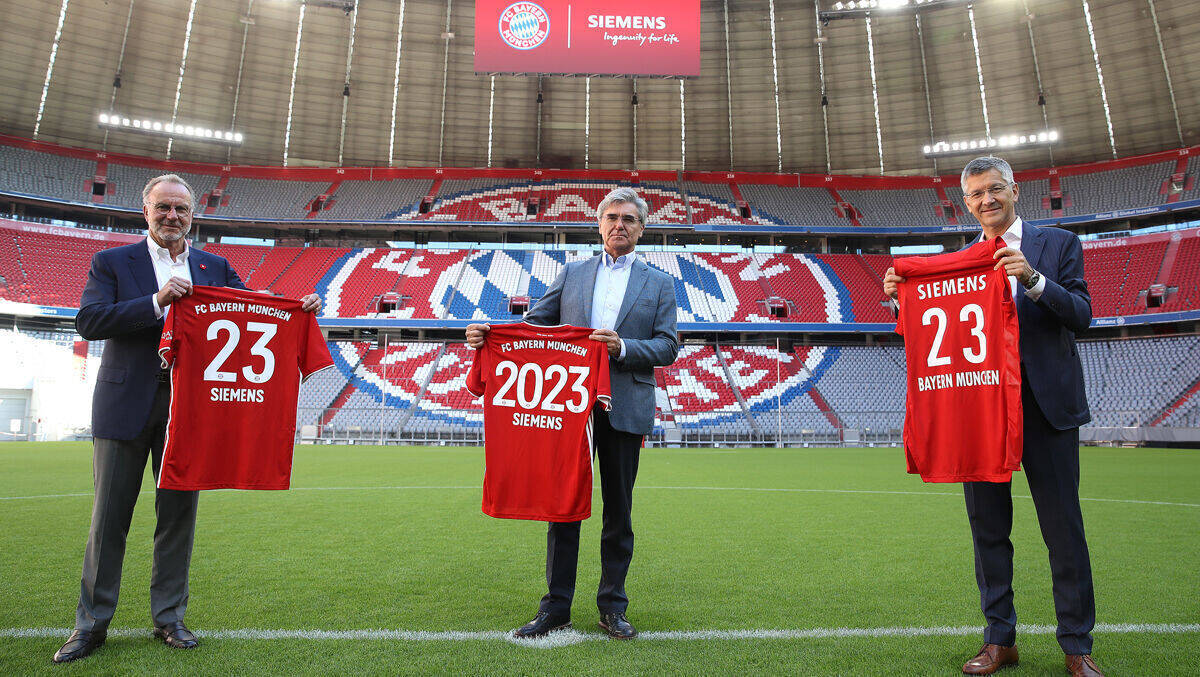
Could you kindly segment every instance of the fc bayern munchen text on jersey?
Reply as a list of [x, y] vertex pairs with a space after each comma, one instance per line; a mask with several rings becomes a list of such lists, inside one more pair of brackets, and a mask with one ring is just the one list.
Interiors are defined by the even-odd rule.
[[261, 293], [225, 288], [198, 286], [169, 307], [158, 349], [164, 368], [170, 368], [171, 397], [169, 417], [158, 486], [165, 489], [196, 490], [225, 488], [248, 489], [289, 489], [299, 386], [303, 378], [334, 365], [313, 313], [302, 311], [300, 301]]
[[1018, 320], [1008, 278], [1004, 270], [995, 270], [995, 253], [1005, 246], [1001, 237], [980, 242], [964, 250], [935, 256], [898, 258], [894, 263], [896, 274], [907, 279], [899, 285], [899, 315], [896, 331], [904, 336], [907, 372], [906, 412], [903, 435], [908, 473], [919, 473], [925, 482], [1010, 481], [1012, 472], [1020, 468], [1023, 430]]
[[467, 378], [467, 389], [484, 400], [485, 466], [482, 511], [492, 517], [557, 522], [580, 521], [590, 516], [592, 488], [592, 407], [597, 401], [608, 410], [610, 395], [609, 360], [606, 343], [589, 339], [592, 329], [564, 325], [547, 327], [522, 323], [492, 326], [483, 347], [477, 351]]

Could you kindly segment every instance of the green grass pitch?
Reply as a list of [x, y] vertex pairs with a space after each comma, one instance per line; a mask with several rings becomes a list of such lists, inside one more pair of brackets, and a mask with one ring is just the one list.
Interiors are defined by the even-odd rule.
[[[968, 527], [959, 485], [930, 485], [906, 474], [899, 449], [645, 450], [633, 507], [637, 545], [628, 584], [631, 619], [644, 636], [629, 643], [606, 640], [596, 626], [599, 512], [584, 524], [572, 643], [552, 647], [521, 645], [487, 634], [461, 639], [334, 639], [310, 636], [309, 631], [385, 630], [484, 633], [510, 630], [531, 618], [544, 588], [545, 524], [488, 518], [479, 511], [483, 458], [480, 448], [297, 447], [291, 492], [205, 492], [200, 500], [187, 621], [203, 642], [197, 651], [171, 651], [150, 637], [148, 593], [153, 517], [152, 493], [141, 496], [130, 534], [120, 604], [108, 644], [77, 665], [51, 666], [50, 659], [73, 621], [91, 502], [91, 446], [86, 443], [0, 444], [0, 674], [260, 674], [331, 673], [578, 674], [955, 674], [981, 643], [981, 624]], [[1083, 506], [1096, 584], [1098, 623], [1094, 654], [1103, 669], [1118, 675], [1195, 674], [1200, 648], [1200, 451], [1084, 448], [1081, 452]], [[1014, 478], [1016, 605], [1026, 632], [1018, 631], [1022, 662], [1010, 675], [1063, 674], [1063, 660], [1050, 628], [1054, 623], [1047, 559], [1023, 476]], [[873, 637], [834, 629], [925, 629]], [[774, 636], [732, 635], [753, 630], [801, 631]], [[668, 633], [727, 630], [707, 638]], [[266, 636], [236, 636], [235, 630], [265, 631]]]

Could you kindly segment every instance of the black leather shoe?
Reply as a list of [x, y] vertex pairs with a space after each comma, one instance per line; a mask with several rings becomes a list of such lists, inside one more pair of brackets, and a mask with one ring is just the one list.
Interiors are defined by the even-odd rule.
[[514, 637], [523, 639], [541, 637], [553, 632], [571, 627], [570, 617], [556, 616], [544, 611], [539, 611], [533, 620], [513, 632]]
[[85, 657], [104, 644], [106, 639], [106, 631], [95, 631], [75, 630], [55, 654], [52, 659], [54, 663], [64, 663], [80, 659]]
[[176, 649], [190, 649], [198, 647], [198, 642], [194, 634], [188, 630], [182, 621], [177, 621], [166, 625], [156, 627], [153, 634], [156, 638], [162, 639], [167, 646]]
[[616, 639], [631, 639], [637, 636], [637, 631], [627, 619], [623, 612], [602, 613], [599, 623], [599, 627], [605, 631], [608, 635]]

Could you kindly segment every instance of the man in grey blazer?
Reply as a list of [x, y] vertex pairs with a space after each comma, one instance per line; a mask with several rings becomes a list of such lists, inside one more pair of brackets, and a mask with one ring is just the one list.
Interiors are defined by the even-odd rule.
[[[678, 351], [674, 278], [640, 260], [633, 251], [645, 227], [649, 205], [631, 188], [616, 188], [603, 199], [597, 211], [599, 233], [605, 250], [597, 257], [567, 264], [541, 299], [527, 313], [524, 321], [539, 325], [566, 324], [596, 329], [589, 338], [606, 343], [610, 357], [611, 411], [593, 408], [593, 432], [602, 490], [601, 576], [597, 596], [601, 628], [614, 638], [631, 639], [638, 633], [625, 616], [628, 602], [624, 584], [632, 557], [634, 538], [631, 520], [632, 494], [643, 437], [652, 431], [655, 407], [653, 367], [673, 364]], [[533, 620], [513, 633], [518, 637], [536, 637], [570, 626], [570, 609], [575, 586], [581, 522], [549, 523], [546, 567], [548, 589]], [[488, 325], [470, 324], [466, 331], [467, 343], [474, 348], [482, 348]]]

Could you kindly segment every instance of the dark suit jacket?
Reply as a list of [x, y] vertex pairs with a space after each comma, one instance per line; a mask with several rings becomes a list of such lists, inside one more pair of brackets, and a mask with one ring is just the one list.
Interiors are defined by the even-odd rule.
[[[78, 333], [87, 340], [106, 340], [93, 399], [92, 416], [92, 432], [95, 437], [124, 440], [132, 439], [140, 433], [148, 420], [158, 382], [156, 377], [161, 368], [157, 352], [163, 321], [157, 318], [149, 296], [159, 289], [147, 245], [144, 241], [99, 252], [93, 256], [75, 325]], [[193, 284], [244, 289], [244, 285], [225, 258], [192, 247], [189, 251], [189, 267]]]
[[1025, 296], [1023, 286], [1017, 285], [1016, 305], [1020, 335], [1020, 353], [1024, 376], [1042, 413], [1056, 429], [1065, 430], [1083, 425], [1091, 420], [1085, 393], [1082, 367], [1074, 337], [1088, 328], [1092, 317], [1091, 301], [1084, 276], [1082, 247], [1078, 237], [1069, 231], [1050, 227], [1041, 228], [1022, 221], [1021, 251], [1031, 266], [1046, 278], [1045, 289], [1036, 302]]
[[[610, 360], [611, 405], [610, 422], [614, 429], [640, 435], [652, 432], [655, 407], [655, 380], [653, 367], [673, 364], [677, 355], [676, 306], [674, 280], [667, 274], [651, 267], [639, 257], [633, 264], [623, 301], [616, 320], [615, 331], [625, 341], [626, 358]], [[524, 318], [528, 323], [540, 325], [566, 324], [590, 328], [595, 281], [602, 256], [598, 255], [588, 259], [567, 264], [541, 299], [537, 301]]]

